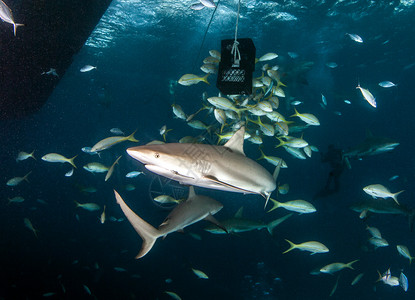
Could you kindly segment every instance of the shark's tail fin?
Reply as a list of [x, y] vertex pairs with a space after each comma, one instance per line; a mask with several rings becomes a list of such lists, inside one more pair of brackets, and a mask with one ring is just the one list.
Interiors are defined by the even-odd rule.
[[[274, 181], [276, 182], [280, 171], [281, 165], [281, 160], [280, 160], [277, 165], [274, 171], [273, 176]], [[266, 200], [264, 207], [265, 210], [266, 208], [266, 207], [272, 193], [273, 192], [267, 192], [269, 193], [264, 193]], [[276, 208], [272, 208], [269, 212]], [[273, 202], [275, 203], [274, 199]]]
[[137, 254], [136, 259], [140, 258], [146, 255], [150, 251], [158, 237], [161, 237], [160, 231], [155, 228], [146, 222], [133, 212], [126, 204], [118, 193], [118, 192], [114, 190], [115, 195], [117, 202], [120, 206], [123, 212], [135, 230], [141, 237], [143, 241], [142, 247], [139, 253]]
[[280, 218], [270, 222], [270, 223], [267, 224], [267, 228], [268, 232], [272, 235], [275, 228], [276, 227], [287, 219], [292, 216], [292, 214], [288, 214], [285, 216]]

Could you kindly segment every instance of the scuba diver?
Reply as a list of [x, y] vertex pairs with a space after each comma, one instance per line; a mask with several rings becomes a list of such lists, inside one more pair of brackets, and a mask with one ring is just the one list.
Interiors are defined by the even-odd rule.
[[331, 168], [325, 187], [314, 195], [313, 199], [325, 197], [337, 193], [340, 189], [340, 177], [344, 170], [345, 166], [349, 166], [348, 159], [342, 154], [344, 154], [343, 150], [335, 148], [333, 144], [329, 145], [326, 153], [321, 155], [321, 162], [329, 163]]

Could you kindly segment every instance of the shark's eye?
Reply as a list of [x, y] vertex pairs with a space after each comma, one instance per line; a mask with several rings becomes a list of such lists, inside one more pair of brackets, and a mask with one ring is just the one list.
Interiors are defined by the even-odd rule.
[[160, 154], [156, 152], [154, 155], [155, 158], [159, 158], [160, 156]]

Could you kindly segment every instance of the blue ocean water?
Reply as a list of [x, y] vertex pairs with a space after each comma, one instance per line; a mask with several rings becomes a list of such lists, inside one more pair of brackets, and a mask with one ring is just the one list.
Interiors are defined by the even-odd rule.
[[[197, 136], [202, 132], [173, 117], [171, 105], [176, 102], [190, 115], [202, 106], [202, 94], [216, 95], [215, 76], [209, 78], [210, 86], [203, 83], [187, 87], [175, 83], [185, 73], [203, 74], [199, 68], [211, 49], [220, 50], [220, 40], [234, 37], [237, 1], [220, 1], [203, 44], [203, 37], [214, 10], [206, 8], [200, 11], [189, 10], [192, 1], [114, 1], [94, 32], [62, 78], [46, 105], [36, 114], [23, 120], [2, 121], [1, 177], [3, 182], [0, 216], [0, 299], [37, 299], [50, 292], [53, 299], [110, 299], [170, 299], [163, 291], [174, 291], [183, 299], [326, 299], [338, 279], [338, 288], [331, 298], [342, 299], [412, 299], [415, 274], [408, 260], [397, 254], [396, 245], [405, 244], [415, 255], [415, 241], [406, 217], [375, 214], [366, 221], [359, 219], [359, 214], [349, 209], [350, 205], [369, 196], [362, 191], [362, 187], [375, 183], [382, 183], [393, 191], [406, 190], [399, 197], [400, 203], [414, 209], [413, 172], [413, 83], [415, 78], [414, 1], [241, 1], [238, 37], [250, 37], [255, 42], [257, 57], [272, 51], [280, 55], [271, 65], [279, 65], [288, 82], [278, 111], [288, 118], [294, 109], [285, 103], [300, 99], [299, 111], [314, 113], [322, 125], [304, 130], [304, 138], [324, 152], [330, 144], [346, 149], [364, 140], [367, 131], [396, 140], [401, 144], [391, 152], [351, 162], [352, 168], [342, 173], [340, 192], [321, 199], [311, 200], [325, 184], [331, 166], [321, 162], [319, 152], [304, 160], [293, 158], [282, 149], [275, 149], [276, 139], [264, 137], [264, 153], [283, 157], [289, 167], [281, 170], [278, 182], [290, 184], [290, 192], [277, 198], [282, 201], [303, 199], [313, 203], [317, 213], [293, 216], [277, 227], [272, 236], [265, 230], [228, 235], [214, 235], [204, 231], [205, 222], [201, 222], [185, 229], [185, 234], [173, 233], [164, 240], [159, 240], [149, 254], [139, 260], [134, 259], [141, 245], [141, 239], [124, 217], [113, 196], [113, 189], [118, 190], [134, 211], [154, 226], [161, 224], [169, 211], [155, 204], [150, 197], [160, 189], [160, 179], [126, 154], [125, 149], [137, 144], [126, 142], [103, 152], [100, 158], [83, 153], [81, 149], [111, 135], [110, 128], [119, 127], [128, 135], [135, 130], [140, 145], [160, 138], [159, 129], [164, 125], [173, 129], [167, 136], [167, 142], [176, 142], [185, 135]], [[213, 197], [225, 206], [216, 216], [218, 220], [232, 217], [241, 205], [245, 207], [244, 217], [265, 222], [284, 216], [287, 212], [281, 208], [268, 214], [263, 209], [264, 200], [259, 195], [247, 195], [196, 188], [196, 192]], [[323, 243], [330, 249], [330, 253], [311, 255], [297, 250], [282, 255], [289, 245], [284, 239], [300, 242], [315, 240]], [[106, 183], [102, 174], [91, 174], [82, 169], [87, 162], [98, 161], [109, 166], [119, 155], [123, 156], [111, 179]], [[410, 282], [408, 291], [378, 282], [377, 270], [384, 273], [390, 266], [393, 277], [403, 272]], [[311, 270], [333, 262], [349, 262], [356, 259], [355, 270], [343, 270], [337, 275], [310, 275]], [[53, 151], [75, 159], [77, 167], [72, 177], [63, 176], [71, 166], [44, 162], [40, 157]], [[380, 229], [390, 246], [374, 250], [368, 242], [367, 224]], [[107, 223], [100, 224], [100, 212], [91, 212], [75, 207], [74, 200], [106, 205]], [[376, 109], [371, 107], [356, 88], [358, 82], [373, 93], [378, 104]], [[29, 180], [15, 187], [5, 186], [10, 178], [24, 175], [30, 171]], [[245, 154], [256, 159], [260, 154], [257, 145], [245, 142]], [[37, 160], [15, 161], [18, 151], [33, 151]], [[163, 183], [163, 189], [185, 196], [186, 189]], [[197, 279], [190, 268], [201, 269], [210, 276], [208, 280]], [[133, 179], [125, 179], [125, 173], [138, 169], [146, 174]], [[399, 86], [387, 89], [380, 87], [378, 82], [390, 80]], [[204, 111], [197, 117], [212, 125], [215, 120]], [[359, 34], [365, 42], [356, 44], [345, 33]], [[38, 238], [23, 223], [27, 217], [38, 231]], [[25, 202], [8, 204], [7, 197], [24, 196]], [[349, 284], [358, 273], [365, 273], [362, 279], [355, 287]], [[87, 63], [98, 67], [86, 73], [78, 72]], [[302, 74], [301, 67], [307, 62], [313, 62], [312, 68]], [[322, 93], [329, 103], [325, 109], [320, 106]], [[96, 193], [81, 192], [84, 187], [95, 187]], [[133, 191], [126, 191], [127, 183], [136, 186]], [[326, 67], [328, 62], [336, 62], [337, 68]], [[190, 237], [189, 232], [199, 234], [200, 240]], [[260, 161], [271, 173], [273, 166]], [[387, 180], [394, 175], [400, 175], [394, 182]], [[262, 75], [258, 64], [255, 77]]]

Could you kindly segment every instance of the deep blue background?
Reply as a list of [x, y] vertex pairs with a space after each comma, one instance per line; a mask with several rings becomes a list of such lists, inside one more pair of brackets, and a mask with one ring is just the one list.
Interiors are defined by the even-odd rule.
[[[192, 2], [139, 1], [134, 3], [114, 2], [89, 42], [76, 57], [46, 105], [38, 114], [26, 119], [1, 123], [1, 163], [2, 199], [0, 213], [0, 297], [34, 299], [47, 292], [56, 292], [55, 298], [87, 298], [82, 286], [86, 284], [97, 298], [168, 299], [163, 290], [175, 291], [184, 299], [327, 299], [338, 276], [311, 276], [309, 271], [335, 261], [346, 262], [360, 258], [355, 271], [347, 270], [341, 272], [338, 289], [333, 299], [381, 299], [414, 297], [413, 286], [415, 275], [407, 260], [397, 255], [396, 244], [405, 244], [415, 255], [415, 242], [405, 217], [375, 214], [367, 223], [379, 228], [391, 246], [374, 251], [367, 243], [369, 236], [357, 214], [349, 209], [349, 205], [366, 196], [361, 189], [368, 184], [379, 183], [386, 185], [393, 191], [406, 190], [399, 198], [402, 203], [414, 208], [413, 111], [413, 84], [415, 76], [414, 8], [395, 1], [357, 1], [353, 4], [330, 1], [242, 1], [239, 36], [253, 38], [258, 57], [268, 52], [277, 52], [280, 56], [275, 62], [287, 71], [305, 61], [314, 61], [314, 66], [307, 74], [308, 85], [287, 85], [286, 94], [304, 102], [298, 110], [315, 114], [322, 126], [306, 129], [304, 138], [324, 152], [330, 143], [345, 149], [364, 140], [367, 128], [375, 135], [391, 137], [401, 143], [392, 153], [352, 162], [352, 169], [343, 172], [341, 193], [315, 202], [317, 212], [309, 215], [295, 215], [279, 226], [272, 237], [265, 230], [233, 235], [212, 235], [203, 231], [203, 222], [190, 227], [185, 231], [200, 234], [203, 240], [198, 241], [186, 234], [175, 233], [158, 242], [148, 255], [139, 261], [133, 260], [142, 242], [128, 222], [99, 223], [99, 214], [76, 209], [73, 201], [94, 202], [107, 206], [107, 216], [122, 217], [122, 213], [114, 199], [112, 189], [117, 189], [136, 212], [154, 226], [160, 224], [168, 212], [154, 205], [149, 196], [153, 175], [149, 172], [135, 179], [125, 179], [126, 172], [145, 169], [124, 152], [132, 143], [124, 143], [103, 152], [101, 162], [109, 166], [119, 154], [124, 156], [109, 183], [103, 181], [104, 176], [87, 173], [81, 166], [99, 159], [80, 152], [81, 147], [89, 146], [110, 135], [109, 129], [119, 127], [129, 134], [136, 129], [140, 145], [159, 138], [158, 130], [164, 124], [173, 129], [168, 135], [168, 142], [174, 142], [186, 135], [197, 135], [201, 133], [173, 117], [170, 106], [175, 101], [189, 114], [199, 109], [204, 90], [211, 96], [217, 94], [214, 75], [210, 79], [210, 87], [202, 83], [189, 87], [175, 86], [173, 96], [169, 92], [169, 83], [188, 73], [202, 74], [197, 70], [210, 49], [219, 49], [221, 39], [233, 37], [236, 1], [221, 1], [199, 57], [197, 57], [203, 35], [213, 10], [191, 11], [187, 8]], [[289, 194], [279, 198], [285, 201], [296, 199], [311, 201], [312, 195], [324, 185], [330, 167], [321, 163], [319, 153], [304, 161], [293, 158], [282, 149], [274, 150], [276, 140], [264, 137], [264, 152], [282, 156], [290, 167], [281, 171], [279, 181], [291, 185]], [[217, 219], [231, 217], [241, 205], [245, 207], [245, 217], [269, 221], [286, 214], [282, 209], [265, 214], [262, 197], [207, 190], [197, 187], [196, 192], [212, 196], [225, 205]], [[318, 240], [330, 248], [330, 253], [313, 255], [297, 251], [282, 255], [287, 248], [286, 238], [296, 242]], [[385, 271], [389, 266], [396, 277], [402, 268], [409, 280], [409, 292], [377, 283], [377, 270]], [[41, 161], [40, 157], [52, 151], [71, 157], [79, 153], [76, 163], [78, 168], [70, 179], [63, 176], [70, 167]], [[375, 95], [379, 106], [372, 109], [356, 89], [358, 80]], [[14, 188], [5, 185], [8, 179], [30, 172], [29, 180]], [[37, 159], [15, 163], [18, 151], [31, 152], [34, 148]], [[258, 146], [246, 142], [244, 151], [251, 159], [259, 156]], [[38, 240], [22, 223], [27, 216], [39, 231]], [[210, 276], [209, 280], [196, 279], [190, 267], [203, 270]], [[23, 204], [7, 205], [7, 199], [21, 194], [26, 200]], [[388, 79], [398, 84], [398, 88], [384, 89], [376, 84]], [[364, 44], [352, 42], [345, 32], [358, 34], [364, 38]], [[289, 21], [276, 18], [278, 12], [287, 12], [298, 19]], [[78, 71], [85, 64], [97, 65], [98, 69], [86, 74]], [[97, 193], [85, 194], [78, 191], [81, 186], [96, 186]], [[357, 286], [349, 286], [352, 280], [360, 271], [366, 274]], [[320, 106], [321, 92], [327, 97], [328, 107], [324, 111]], [[214, 121], [203, 112], [197, 117], [209, 123]], [[330, 70], [325, 64], [334, 60], [339, 66]], [[137, 188], [130, 192], [123, 190], [129, 182]], [[288, 117], [293, 112], [281, 106], [281, 113]], [[99, 36], [107, 39], [106, 43], [95, 46]], [[293, 60], [287, 55], [290, 50], [300, 56]], [[128, 272], [116, 272], [113, 267], [124, 267]], [[391, 175], [400, 175], [396, 181], [388, 182]], [[103, 37], [101, 28], [112, 28]], [[47, 205], [39, 204], [36, 199], [47, 201]], [[261, 162], [271, 172], [271, 166]], [[353, 105], [344, 104], [347, 98]], [[67, 290], [63, 294], [61, 282]]]

